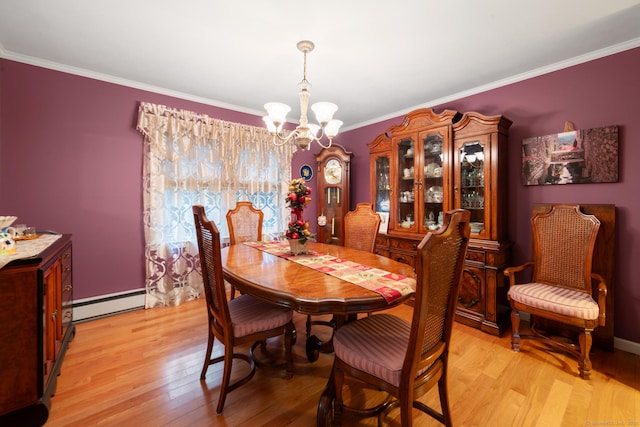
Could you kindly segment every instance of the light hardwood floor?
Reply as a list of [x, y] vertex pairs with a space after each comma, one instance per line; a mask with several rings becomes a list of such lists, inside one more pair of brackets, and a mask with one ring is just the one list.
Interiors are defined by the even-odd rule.
[[[270, 426], [314, 426], [317, 401], [331, 368], [332, 355], [321, 354], [318, 362], [308, 363], [304, 350], [304, 316], [295, 314], [298, 338], [295, 348], [296, 362], [293, 379], [285, 379], [283, 370], [260, 369], [251, 381], [228, 395], [223, 414], [218, 416], [215, 411], [219, 390], [221, 364], [210, 366], [205, 384], [199, 380], [207, 339], [207, 320], [204, 300], [197, 300], [175, 307], [136, 311], [78, 324], [75, 339], [71, 343], [64, 362], [47, 427], [66, 426], [137, 426]], [[453, 422], [457, 426], [587, 426], [603, 425], [640, 426], [640, 356], [620, 351], [612, 353], [596, 349], [593, 354], [593, 371], [590, 382], [578, 378], [576, 361], [564, 355], [542, 351], [539, 343], [524, 340], [522, 352], [517, 353], [510, 350], [509, 335], [497, 338], [456, 323], [450, 357], [449, 390]], [[372, 402], [380, 396], [368, 390], [362, 398], [353, 386], [353, 400]], [[347, 418], [344, 426], [375, 426], [375, 419], [358, 420]], [[433, 390], [420, 400], [439, 408], [437, 392]], [[427, 416], [418, 415], [415, 424], [422, 426], [440, 425]], [[403, 306], [390, 311], [409, 319], [411, 307]], [[277, 348], [282, 342], [278, 339], [269, 343], [271, 348]], [[217, 343], [214, 351], [221, 354], [221, 347]], [[320, 332], [323, 327], [315, 327], [313, 332]], [[233, 369], [242, 369], [239, 362]]]

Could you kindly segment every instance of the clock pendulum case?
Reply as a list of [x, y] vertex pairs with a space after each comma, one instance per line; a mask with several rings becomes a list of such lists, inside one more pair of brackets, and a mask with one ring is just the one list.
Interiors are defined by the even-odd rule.
[[318, 169], [317, 192], [318, 201], [317, 205], [318, 223], [317, 242], [344, 245], [344, 217], [350, 208], [350, 167], [351, 153], [338, 144], [332, 144], [332, 146], [324, 149], [316, 155]]

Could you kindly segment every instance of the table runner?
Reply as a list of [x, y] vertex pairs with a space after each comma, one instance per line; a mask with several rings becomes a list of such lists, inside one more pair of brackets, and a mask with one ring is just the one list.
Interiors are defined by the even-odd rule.
[[387, 302], [391, 302], [398, 298], [415, 292], [416, 279], [402, 275], [389, 272], [384, 270], [313, 251], [300, 255], [292, 255], [287, 241], [272, 241], [268, 242], [259, 241], [255, 242], [242, 242], [246, 245], [289, 260], [362, 287], [380, 294]]
[[35, 239], [29, 240], [21, 240], [16, 242], [16, 253], [9, 255], [0, 255], [0, 268], [4, 267], [5, 265], [14, 260], [35, 257], [43, 251], [63, 235], [59, 234], [42, 234]]

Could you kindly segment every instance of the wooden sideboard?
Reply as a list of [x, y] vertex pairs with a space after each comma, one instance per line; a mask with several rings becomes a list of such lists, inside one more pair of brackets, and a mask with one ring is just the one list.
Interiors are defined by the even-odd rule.
[[0, 332], [0, 426], [42, 426], [49, 416], [51, 396], [55, 394], [56, 384], [66, 350], [75, 333], [72, 312], [73, 286], [72, 277], [72, 243], [70, 235], [63, 235], [35, 257], [15, 260], [0, 269], [0, 322], [3, 326]]

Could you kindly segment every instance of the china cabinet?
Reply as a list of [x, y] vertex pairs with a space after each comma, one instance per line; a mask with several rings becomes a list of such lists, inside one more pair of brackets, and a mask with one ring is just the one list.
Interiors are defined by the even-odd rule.
[[503, 272], [510, 262], [511, 243], [507, 238], [507, 132], [512, 122], [503, 116], [485, 116], [472, 111], [464, 114], [458, 122], [453, 125], [453, 207], [466, 209], [471, 212], [471, 238], [459, 291], [456, 319], [462, 323], [477, 327], [486, 332], [499, 335], [509, 326], [509, 304], [507, 298], [508, 287]]
[[344, 226], [343, 219], [350, 207], [350, 167], [351, 153], [338, 144], [333, 144], [328, 148], [324, 148], [316, 157], [318, 172], [317, 190], [318, 198], [317, 208], [318, 220], [318, 231], [316, 240], [321, 243], [329, 243], [342, 245], [344, 241]]
[[437, 229], [442, 220], [443, 212], [451, 208], [449, 184], [451, 172], [449, 168], [452, 139], [452, 125], [461, 115], [448, 109], [438, 114], [430, 109], [419, 109], [408, 114], [400, 125], [391, 126], [368, 145], [370, 152], [371, 188], [373, 200], [377, 211], [389, 213], [388, 230], [386, 234], [380, 234], [376, 246], [377, 253], [413, 266], [417, 244], [429, 229]]
[[437, 230], [442, 223], [443, 211], [462, 207], [471, 211], [472, 225], [471, 243], [467, 255], [456, 316], [456, 320], [499, 336], [508, 325], [508, 304], [506, 300], [506, 284], [502, 271], [509, 262], [510, 243], [506, 236], [506, 202], [507, 130], [512, 122], [501, 116], [486, 116], [473, 112], [462, 114], [447, 109], [438, 114], [430, 109], [419, 109], [408, 114], [400, 125], [392, 126], [370, 143], [371, 199], [379, 212], [389, 212], [388, 233], [379, 235], [376, 247], [377, 253], [414, 266], [417, 245], [429, 230]]
[[35, 257], [15, 260], [0, 269], [0, 321], [4, 324], [0, 360], [0, 425], [39, 426], [46, 422], [50, 409], [50, 399], [55, 393], [57, 380], [66, 350], [75, 333], [72, 317], [73, 286], [72, 281], [72, 243], [69, 235], [63, 235]]

